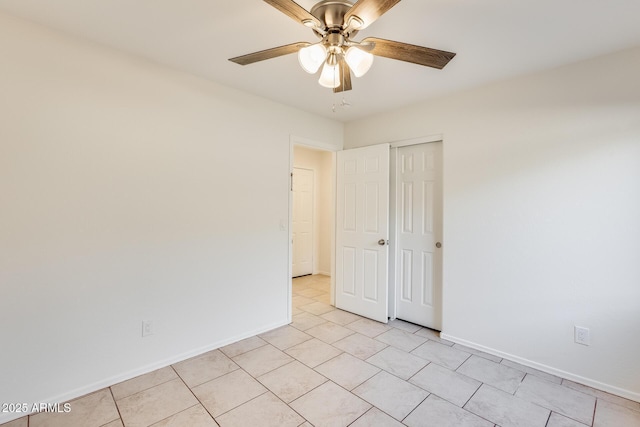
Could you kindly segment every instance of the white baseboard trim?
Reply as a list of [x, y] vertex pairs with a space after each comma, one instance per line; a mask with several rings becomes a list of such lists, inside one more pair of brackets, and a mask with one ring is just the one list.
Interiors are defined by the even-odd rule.
[[[135, 369], [58, 395], [53, 397], [41, 400], [41, 402], [52, 403], [63, 403], [90, 394], [119, 383], [151, 372], [188, 359], [256, 335], [264, 333], [290, 323], [284, 320], [226, 339], [211, 344], [200, 348]], [[0, 424], [6, 423], [33, 413], [0, 413]], [[31, 402], [30, 406], [36, 402]]]
[[331, 276], [330, 272], [320, 271], [316, 271], [318, 272], [314, 272], [314, 275], [323, 275], [331, 277], [329, 276]]
[[491, 354], [498, 357], [504, 358], [541, 371], [578, 383], [615, 395], [638, 402], [640, 402], [640, 393], [638, 393], [578, 375], [542, 364], [514, 355], [497, 350], [444, 333], [440, 333], [441, 338], [478, 350]]

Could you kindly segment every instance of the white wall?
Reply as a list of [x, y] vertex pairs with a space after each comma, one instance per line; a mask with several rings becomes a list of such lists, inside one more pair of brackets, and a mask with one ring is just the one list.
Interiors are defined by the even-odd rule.
[[[349, 148], [439, 134], [444, 135], [444, 333], [453, 340], [482, 348], [640, 401], [640, 223], [640, 48], [469, 91], [345, 125], [345, 147]], [[590, 348], [573, 343], [573, 325], [591, 328], [592, 342]]]
[[[288, 262], [288, 233], [279, 229], [280, 221], [288, 218], [290, 134], [342, 148], [343, 125], [54, 32], [4, 15], [0, 15], [0, 209], [0, 402], [46, 402], [76, 396], [142, 372], [287, 322]], [[155, 336], [141, 339], [141, 320], [155, 321]], [[0, 423], [12, 415], [1, 414]]]
[[333, 172], [331, 152], [312, 149], [297, 145], [294, 148], [294, 167], [312, 170], [314, 171], [314, 255], [314, 263], [313, 270], [314, 274], [331, 275], [331, 220], [333, 209], [332, 192]]

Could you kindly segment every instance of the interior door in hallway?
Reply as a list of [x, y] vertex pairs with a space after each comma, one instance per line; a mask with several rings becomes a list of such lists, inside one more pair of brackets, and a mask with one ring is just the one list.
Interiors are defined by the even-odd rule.
[[342, 151], [337, 153], [336, 250], [336, 306], [341, 309], [355, 313], [384, 323], [388, 322], [388, 265], [389, 203], [389, 144], [383, 144], [362, 148]]
[[294, 168], [292, 180], [293, 200], [293, 212], [292, 216], [293, 236], [292, 276], [296, 277], [313, 274], [313, 214], [314, 192], [314, 174], [313, 170], [298, 168]]
[[442, 213], [442, 143], [438, 142], [398, 148], [396, 189], [397, 201], [396, 292], [397, 318], [441, 331], [442, 303]]

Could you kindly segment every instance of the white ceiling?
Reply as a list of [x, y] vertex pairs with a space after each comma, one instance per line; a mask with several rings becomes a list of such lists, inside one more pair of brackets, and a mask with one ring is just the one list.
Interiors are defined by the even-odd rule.
[[[611, 52], [640, 45], [640, 0], [403, 0], [355, 39], [374, 36], [455, 52], [457, 56], [442, 71], [377, 57], [370, 72], [352, 83], [355, 89], [343, 95], [352, 106], [332, 112], [331, 105], [344, 97], [317, 85], [317, 78], [302, 71], [294, 54], [242, 67], [226, 60], [231, 57], [299, 41], [317, 41], [309, 30], [260, 0], [0, 0], [0, 9], [17, 16], [165, 64], [205, 78], [314, 113], [345, 122], [386, 111], [473, 86], [554, 67]], [[299, 4], [309, 10], [315, 0], [299, 0]]]

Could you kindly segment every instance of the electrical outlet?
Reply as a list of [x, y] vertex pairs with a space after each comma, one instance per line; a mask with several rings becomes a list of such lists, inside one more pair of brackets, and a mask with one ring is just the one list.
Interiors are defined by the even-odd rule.
[[153, 328], [153, 322], [148, 320], [142, 322], [142, 337], [146, 337], [153, 334], [154, 333]]
[[588, 346], [590, 345], [590, 330], [587, 328], [578, 326], [574, 326], [574, 339], [576, 343]]

